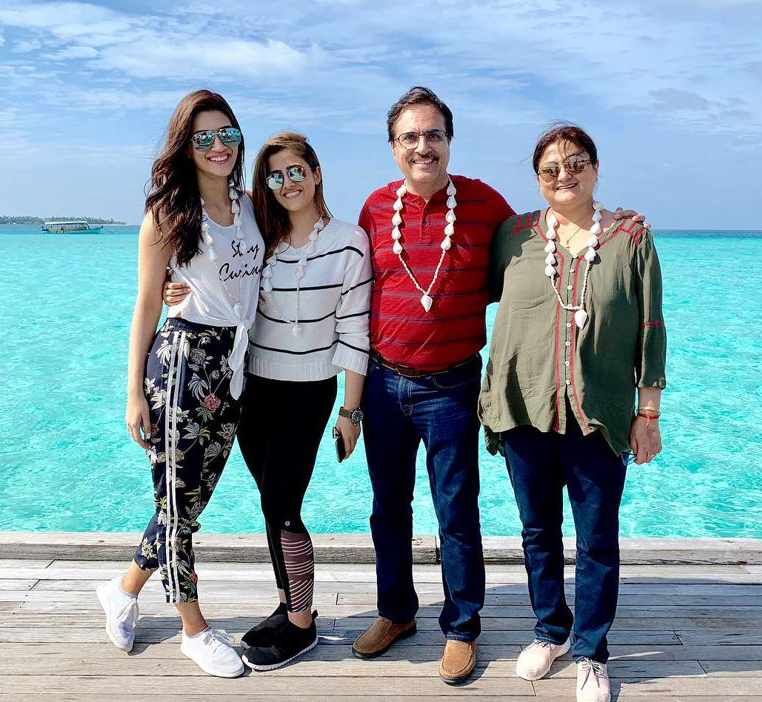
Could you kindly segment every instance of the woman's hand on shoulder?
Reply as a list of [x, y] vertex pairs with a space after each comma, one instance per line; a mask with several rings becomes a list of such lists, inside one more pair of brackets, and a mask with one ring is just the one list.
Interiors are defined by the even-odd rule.
[[635, 464], [649, 463], [657, 455], [662, 451], [662, 443], [658, 419], [648, 419], [641, 416], [637, 416], [632, 423], [630, 434], [630, 446], [635, 457]]
[[631, 218], [635, 223], [641, 223], [644, 228], [650, 230], [651, 225], [646, 219], [646, 215], [639, 214], [635, 211], [630, 209], [624, 210], [619, 206], [613, 213], [613, 219], [616, 220], [627, 219]]
[[151, 445], [149, 441], [151, 437], [151, 432], [150, 415], [148, 403], [144, 395], [142, 394], [128, 395], [128, 399], [125, 419], [128, 432], [133, 440], [145, 449], [149, 449]]

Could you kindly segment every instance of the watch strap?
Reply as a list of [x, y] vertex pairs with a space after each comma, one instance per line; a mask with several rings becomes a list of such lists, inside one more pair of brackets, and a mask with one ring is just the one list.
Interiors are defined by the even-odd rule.
[[[359, 425], [362, 417], [362, 411], [359, 407], [353, 410], [349, 410], [342, 406], [339, 409], [339, 415], [350, 420], [354, 425]], [[357, 417], [358, 413], [360, 415], [358, 419]]]

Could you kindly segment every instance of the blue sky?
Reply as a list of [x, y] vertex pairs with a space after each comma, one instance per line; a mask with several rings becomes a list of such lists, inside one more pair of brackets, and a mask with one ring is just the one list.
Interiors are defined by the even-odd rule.
[[385, 138], [385, 111], [405, 90], [418, 83], [432, 88], [454, 109], [455, 128], [450, 171], [479, 178], [496, 187], [519, 212], [541, 205], [529, 158], [537, 135], [548, 122], [565, 118], [583, 125], [597, 141], [601, 163], [599, 198], [608, 206], [626, 205], [646, 213], [656, 228], [762, 228], [756, 216], [762, 156], [762, 8], [761, 0], [471, 0], [365, 2], [344, 0], [279, 3], [226, 0], [193, 3], [137, 0], [130, 2], [17, 2], [0, 5], [0, 125], [7, 137], [0, 173], [0, 214], [87, 214], [139, 222], [150, 165], [173, 107], [189, 91], [203, 86], [225, 94], [242, 123], [247, 142], [249, 167], [260, 142], [276, 130], [291, 128], [306, 132], [322, 160], [329, 205], [336, 216], [353, 220], [368, 192], [398, 175]]

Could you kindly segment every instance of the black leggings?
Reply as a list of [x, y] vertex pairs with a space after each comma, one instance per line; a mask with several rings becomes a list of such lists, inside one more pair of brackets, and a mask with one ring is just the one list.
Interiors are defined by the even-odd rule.
[[301, 507], [314, 468], [320, 441], [330, 418], [337, 391], [337, 377], [319, 381], [282, 381], [248, 375], [242, 402], [243, 408], [237, 436], [243, 457], [260, 490], [262, 509], [266, 524], [268, 541], [277, 587], [285, 591], [288, 611], [296, 612], [311, 609], [314, 578], [314, 559], [311, 539], [301, 519]]

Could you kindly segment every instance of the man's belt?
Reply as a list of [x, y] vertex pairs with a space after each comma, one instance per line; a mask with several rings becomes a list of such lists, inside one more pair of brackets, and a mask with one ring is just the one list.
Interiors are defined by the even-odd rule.
[[444, 374], [473, 362], [479, 354], [474, 354], [465, 360], [439, 370], [421, 370], [411, 367], [395, 363], [383, 358], [380, 354], [375, 351], [371, 351], [370, 354], [371, 359], [380, 365], [393, 371], [406, 378], [418, 378], [434, 376]]

